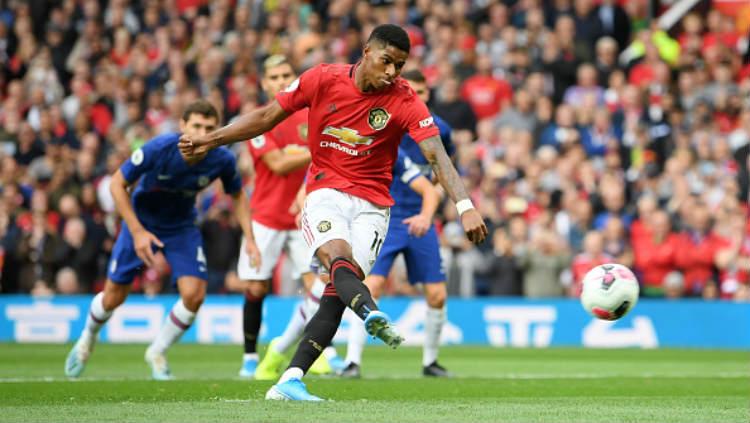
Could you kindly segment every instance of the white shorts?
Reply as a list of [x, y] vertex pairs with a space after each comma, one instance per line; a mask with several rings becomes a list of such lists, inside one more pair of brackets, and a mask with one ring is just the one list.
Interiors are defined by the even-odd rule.
[[351, 246], [354, 259], [366, 276], [370, 271], [386, 237], [390, 215], [390, 208], [377, 206], [363, 199], [332, 189], [325, 188], [314, 191], [307, 196], [302, 215], [302, 234], [309, 247], [310, 259], [314, 256], [320, 246], [333, 239], [340, 239], [346, 241]]
[[250, 260], [245, 249], [245, 240], [243, 236], [237, 269], [238, 277], [242, 280], [267, 280], [272, 278], [272, 274], [281, 254], [282, 250], [286, 249], [288, 257], [291, 261], [293, 278], [299, 278], [303, 273], [311, 272], [310, 265], [310, 255], [307, 245], [303, 239], [300, 230], [279, 230], [268, 227], [252, 220], [252, 227], [256, 243], [261, 255], [261, 266], [257, 268], [250, 265]]

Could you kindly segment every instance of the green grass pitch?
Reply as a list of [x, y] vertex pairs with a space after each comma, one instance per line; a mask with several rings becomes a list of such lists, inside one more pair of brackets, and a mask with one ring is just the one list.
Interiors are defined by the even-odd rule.
[[736, 351], [538, 349], [502, 349], [482, 347], [445, 347], [441, 352], [441, 362], [458, 376], [447, 381], [421, 378], [421, 349], [411, 347], [393, 351], [380, 347], [366, 349], [362, 380], [341, 380], [333, 378], [305, 378], [311, 392], [332, 400], [324, 403], [282, 403], [262, 400], [271, 382], [245, 381], [236, 378], [241, 350], [240, 346], [205, 345], [177, 345], [170, 353], [170, 363], [177, 380], [168, 382], [151, 382], [143, 359], [144, 345], [98, 345], [82, 379], [68, 382], [63, 375], [63, 364], [69, 345], [34, 345], [0, 344], [0, 422], [184, 422], [188, 421], [243, 422], [513, 422], [750, 422], [750, 352]]

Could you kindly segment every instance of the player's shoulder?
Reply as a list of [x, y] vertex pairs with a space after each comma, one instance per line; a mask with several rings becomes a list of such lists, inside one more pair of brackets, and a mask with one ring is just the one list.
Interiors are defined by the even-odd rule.
[[286, 123], [296, 125], [301, 121], [307, 122], [309, 115], [309, 108], [306, 107], [297, 111], [292, 115], [281, 123]]
[[221, 146], [210, 151], [213, 160], [220, 163], [227, 164], [232, 164], [232, 165], [236, 162], [236, 158], [234, 153], [228, 148], [224, 146]]
[[159, 150], [170, 147], [177, 144], [180, 138], [180, 134], [176, 132], [166, 132], [168, 133], [161, 134], [149, 140], [145, 145], [150, 149]]
[[322, 63], [316, 66], [315, 66], [321, 74], [325, 74], [330, 76], [347, 75], [350, 71], [352, 65], [348, 64], [344, 64], [338, 63], [336, 64]]
[[334, 79], [339, 79], [343, 76], [347, 76], [351, 65], [343, 64], [336, 64], [322, 63], [309, 68], [305, 73], [305, 74], [314, 76], [321, 80]]
[[413, 101], [418, 99], [416, 93], [405, 79], [399, 76], [394, 82], [394, 87], [392, 93], [402, 98], [407, 101]]

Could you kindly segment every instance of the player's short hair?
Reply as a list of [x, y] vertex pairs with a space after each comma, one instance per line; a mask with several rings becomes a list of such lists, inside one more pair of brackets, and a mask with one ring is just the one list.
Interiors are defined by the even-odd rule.
[[281, 54], [274, 54], [265, 59], [263, 63], [263, 73], [265, 74], [269, 69], [285, 64], [291, 65], [286, 56]]
[[220, 120], [218, 112], [214, 106], [208, 101], [203, 99], [199, 99], [192, 102], [187, 106], [183, 112], [182, 117], [183, 121], [187, 122], [192, 114], [196, 114], [201, 115], [205, 117], [212, 118], [216, 119], [218, 125]]
[[399, 26], [391, 24], [384, 24], [376, 27], [371, 33], [367, 42], [370, 43], [374, 41], [380, 42], [386, 45], [390, 45], [408, 53], [410, 52], [410, 41], [407, 32]]
[[420, 70], [416, 69], [412, 69], [401, 73], [401, 77], [409, 81], [420, 83], [425, 83], [426, 79], [424, 75]]

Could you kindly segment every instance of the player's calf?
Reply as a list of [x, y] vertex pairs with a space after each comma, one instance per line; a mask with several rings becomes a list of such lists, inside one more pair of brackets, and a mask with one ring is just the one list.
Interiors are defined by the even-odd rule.
[[359, 270], [351, 260], [341, 257], [337, 257], [331, 261], [330, 270], [332, 283], [336, 293], [343, 303], [354, 311], [357, 316], [364, 320], [372, 311], [379, 310], [373, 299], [367, 286], [362, 282], [363, 278]]
[[[257, 349], [257, 340], [260, 329], [262, 318], [262, 309], [264, 299], [268, 290], [268, 282], [260, 280], [252, 280], [247, 282], [247, 288], [245, 292], [245, 301], [243, 307], [243, 325], [244, 345], [243, 368], [245, 368], [245, 363], [256, 364], [258, 360]], [[245, 373], [243, 376], [252, 377], [252, 374]]]
[[120, 285], [108, 280], [105, 285], [105, 290], [94, 297], [91, 303], [84, 328], [78, 340], [74, 345], [66, 358], [65, 367], [65, 374], [69, 377], [79, 377], [84, 371], [86, 364], [92, 353], [96, 340], [97, 335], [101, 328], [108, 320], [116, 307], [123, 303], [127, 296], [129, 291], [129, 285]]
[[324, 295], [321, 300], [320, 307], [315, 316], [311, 319], [306, 328], [297, 350], [289, 366], [289, 369], [297, 368], [306, 373], [315, 360], [319, 357], [325, 347], [330, 344], [339, 326], [345, 306], [338, 297], [330, 295]]

